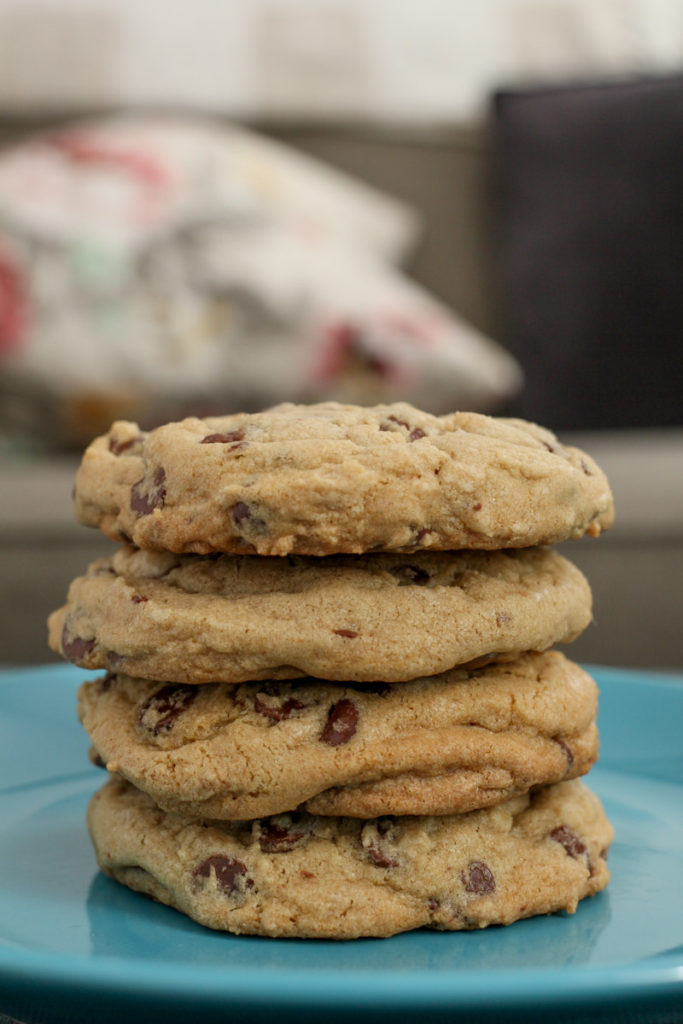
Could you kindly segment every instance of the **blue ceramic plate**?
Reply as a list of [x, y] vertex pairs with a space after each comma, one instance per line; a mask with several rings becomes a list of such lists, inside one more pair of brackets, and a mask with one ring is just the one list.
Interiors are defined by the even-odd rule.
[[551, 1012], [554, 1020], [628, 1011], [669, 1012], [683, 1004], [683, 773], [680, 760], [683, 713], [683, 679], [606, 669], [593, 669], [601, 689], [602, 758], [590, 776], [590, 786], [600, 795], [617, 832], [610, 859], [613, 878], [607, 891], [580, 905], [577, 913], [526, 920], [509, 927], [466, 933], [415, 932], [384, 940], [359, 940], [347, 943], [241, 938], [210, 932], [177, 913], [134, 894], [98, 874], [84, 824], [86, 802], [103, 778], [87, 761], [87, 739], [75, 719], [75, 689], [86, 674], [67, 665], [0, 673], [0, 1010], [29, 1022], [68, 1022], [227, 1020], [500, 1020], [502, 1016], [526, 1020]]

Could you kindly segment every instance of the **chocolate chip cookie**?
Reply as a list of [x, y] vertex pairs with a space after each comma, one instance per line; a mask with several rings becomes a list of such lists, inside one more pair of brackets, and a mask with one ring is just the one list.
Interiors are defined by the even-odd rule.
[[447, 817], [382, 817], [365, 821], [293, 813], [249, 822], [224, 823], [192, 820], [158, 809], [148, 796], [115, 778], [91, 798], [87, 821], [101, 869], [121, 883], [173, 907], [209, 927], [232, 932], [280, 937], [350, 938], [389, 935], [421, 927], [449, 930], [476, 929], [560, 910], [575, 912], [578, 901], [603, 889], [610, 878], [605, 860], [613, 833], [597, 798], [578, 781], [561, 783], [485, 810]]
[[187, 816], [226, 819], [256, 818], [304, 807], [319, 814], [370, 817], [380, 814], [451, 814], [491, 805], [534, 787], [587, 773], [598, 754], [597, 689], [593, 680], [579, 667], [555, 651], [473, 671], [457, 670], [396, 686], [358, 687], [309, 679], [297, 683], [164, 685], [113, 674], [83, 685], [79, 693], [79, 714], [99, 760], [147, 793], [160, 806]]
[[50, 618], [50, 645], [82, 668], [107, 668], [140, 678], [187, 683], [293, 678], [304, 675], [341, 680], [394, 682], [438, 673], [476, 660], [508, 660], [527, 650], [545, 650], [555, 643], [572, 641], [591, 620], [591, 591], [580, 571], [555, 552], [544, 549], [508, 550], [504, 552], [422, 552], [411, 555], [330, 556], [324, 560], [299, 555], [282, 558], [224, 555], [213, 557], [146, 552], [125, 546], [110, 558], [97, 561], [70, 586], [67, 605]]
[[75, 512], [81, 522], [146, 549], [206, 554], [215, 551], [264, 555], [356, 553], [403, 550], [495, 549], [549, 544], [588, 534], [597, 535], [612, 524], [612, 497], [605, 476], [586, 453], [561, 445], [553, 434], [532, 424], [463, 412], [436, 418], [403, 403], [369, 408], [325, 403], [311, 406], [282, 405], [264, 412], [205, 419], [191, 418], [144, 433], [134, 423], [118, 422], [86, 450], [76, 479]]

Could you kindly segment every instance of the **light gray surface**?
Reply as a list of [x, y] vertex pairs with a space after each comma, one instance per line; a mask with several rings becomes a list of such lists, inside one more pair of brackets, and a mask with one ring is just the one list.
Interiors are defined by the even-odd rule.
[[[683, 437], [683, 430], [564, 436], [592, 453], [609, 476], [615, 496], [617, 519], [614, 528], [597, 540], [588, 538], [562, 546], [564, 553], [586, 573], [594, 593], [594, 624], [567, 651], [580, 660], [631, 667], [682, 669], [683, 663]], [[91, 560], [112, 550], [113, 545], [96, 532], [79, 526], [72, 521], [70, 496], [76, 460], [0, 463], [0, 664], [28, 664], [56, 660], [46, 646], [45, 618], [63, 601], [70, 579], [82, 572]]]
[[574, 433], [562, 435], [564, 443], [574, 444], [590, 453], [607, 474], [615, 497], [616, 515], [615, 527], [607, 537], [613, 541], [641, 538], [645, 541], [661, 544], [665, 537], [683, 543], [683, 429], [652, 429], [646, 430], [634, 430]]

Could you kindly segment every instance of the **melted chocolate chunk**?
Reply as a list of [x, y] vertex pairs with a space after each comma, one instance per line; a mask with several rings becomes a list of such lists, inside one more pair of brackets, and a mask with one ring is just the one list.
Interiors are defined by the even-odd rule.
[[147, 483], [144, 477], [132, 486], [131, 492], [130, 507], [132, 511], [141, 516], [150, 514], [156, 509], [164, 506], [166, 495], [166, 489], [165, 485], [166, 475], [163, 467], [159, 467], [155, 473], [151, 485]]
[[469, 864], [467, 877], [463, 871], [461, 877], [466, 891], [479, 895], [487, 894], [495, 891], [496, 887], [495, 878], [489, 867], [483, 862], [474, 861]]
[[387, 431], [394, 430], [395, 426], [403, 427], [408, 430], [410, 429], [409, 424], [405, 421], [400, 419], [394, 415], [389, 415], [386, 420], [381, 423], [379, 429], [382, 431]]
[[133, 603], [139, 604], [140, 603], [146, 603], [149, 599], [145, 596], [144, 596], [137, 593], [133, 594], [131, 599]]
[[253, 880], [248, 876], [246, 866], [242, 861], [220, 854], [216, 854], [209, 857], [198, 865], [193, 872], [194, 878], [198, 879], [215, 877], [217, 885], [224, 894], [230, 896], [236, 893], [242, 893], [246, 889], [253, 889]]
[[382, 818], [375, 821], [369, 821], [362, 828], [360, 838], [361, 844], [366, 855], [375, 866], [383, 868], [396, 868], [399, 864], [398, 854], [390, 848], [395, 839], [395, 829], [393, 821], [389, 818]]
[[390, 868], [397, 867], [399, 863], [397, 859], [392, 857], [380, 847], [371, 846], [366, 848], [366, 851], [373, 864], [382, 868]]
[[341, 628], [343, 629], [334, 629], [333, 632], [337, 635], [347, 638], [355, 638], [359, 636], [358, 632], [353, 630]]
[[346, 744], [356, 733], [358, 718], [358, 709], [349, 698], [342, 698], [337, 704], [333, 705], [329, 712], [327, 721], [320, 736], [321, 742], [334, 747]]
[[254, 698], [254, 706], [256, 711], [268, 718], [278, 722], [290, 718], [293, 713], [306, 707], [305, 702], [290, 696], [282, 700], [279, 694], [272, 694], [265, 690], [257, 692]]
[[139, 438], [133, 438], [126, 441], [118, 441], [114, 438], [110, 438], [109, 445], [109, 451], [113, 454], [117, 456], [130, 449], [136, 442]]
[[391, 574], [397, 578], [400, 586], [412, 585], [423, 586], [429, 582], [431, 576], [423, 569], [414, 565], [399, 565], [390, 569]]
[[65, 623], [63, 630], [61, 643], [64, 656], [72, 661], [77, 662], [93, 651], [96, 643], [95, 639], [85, 640], [80, 637], [71, 635]]
[[428, 435], [420, 428], [414, 428], [409, 435], [409, 441], [413, 442]]
[[575, 859], [587, 851], [587, 847], [577, 833], [565, 825], [561, 825], [550, 832], [550, 838], [562, 845], [568, 855]]
[[200, 443], [204, 444], [211, 443], [216, 443], [229, 444], [242, 441], [244, 438], [244, 429], [240, 429], [224, 433], [216, 433], [205, 436]]
[[264, 532], [266, 524], [263, 519], [255, 517], [250, 506], [241, 501], [230, 507], [230, 511], [234, 524], [239, 528], [244, 525], [249, 527], [250, 531], [255, 532]]
[[197, 695], [197, 688], [184, 684], [169, 684], [156, 691], [140, 705], [136, 718], [137, 724], [153, 736], [170, 730], [179, 716], [192, 704]]
[[232, 506], [231, 512], [234, 523], [239, 526], [243, 521], [251, 518], [251, 512], [248, 505], [241, 501]]
[[287, 852], [302, 845], [310, 835], [310, 829], [296, 823], [290, 815], [261, 822], [259, 834], [259, 844], [262, 851], [268, 853], [280, 853]]

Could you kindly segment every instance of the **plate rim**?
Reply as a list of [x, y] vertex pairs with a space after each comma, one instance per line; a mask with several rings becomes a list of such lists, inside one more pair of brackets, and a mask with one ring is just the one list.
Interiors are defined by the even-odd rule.
[[[82, 991], [122, 998], [156, 997], [160, 1005], [169, 1003], [201, 1005], [238, 1003], [256, 1008], [272, 1006], [275, 989], [279, 1008], [372, 1010], [380, 1006], [387, 1010], [415, 1007], [427, 1011], [447, 1008], [491, 1010], [501, 1007], [539, 1009], [549, 1006], [571, 1009], [639, 1001], [654, 1005], [675, 996], [681, 997], [683, 982], [683, 957], [675, 952], [619, 965], [577, 965], [555, 968], [493, 968], [486, 986], [482, 986], [482, 972], [467, 971], [438, 976], [423, 968], [397, 978], [392, 971], [374, 968], [368, 975], [355, 971], [353, 989], [349, 989], [340, 973], [326, 968], [307, 973], [305, 988], [300, 983], [303, 968], [268, 968], [268, 986], [264, 986], [261, 968], [231, 970], [229, 963], [219, 971], [213, 966], [172, 964], [150, 968], [148, 961], [132, 962], [122, 957], [99, 958], [19, 951], [4, 946], [5, 963], [0, 960], [0, 993], [4, 981], [17, 991], [29, 991], [40, 981], [41, 987], [52, 993], [76, 986]], [[242, 936], [259, 942], [273, 942], [269, 938]], [[162, 994], [159, 990], [160, 978], [165, 986]]]

